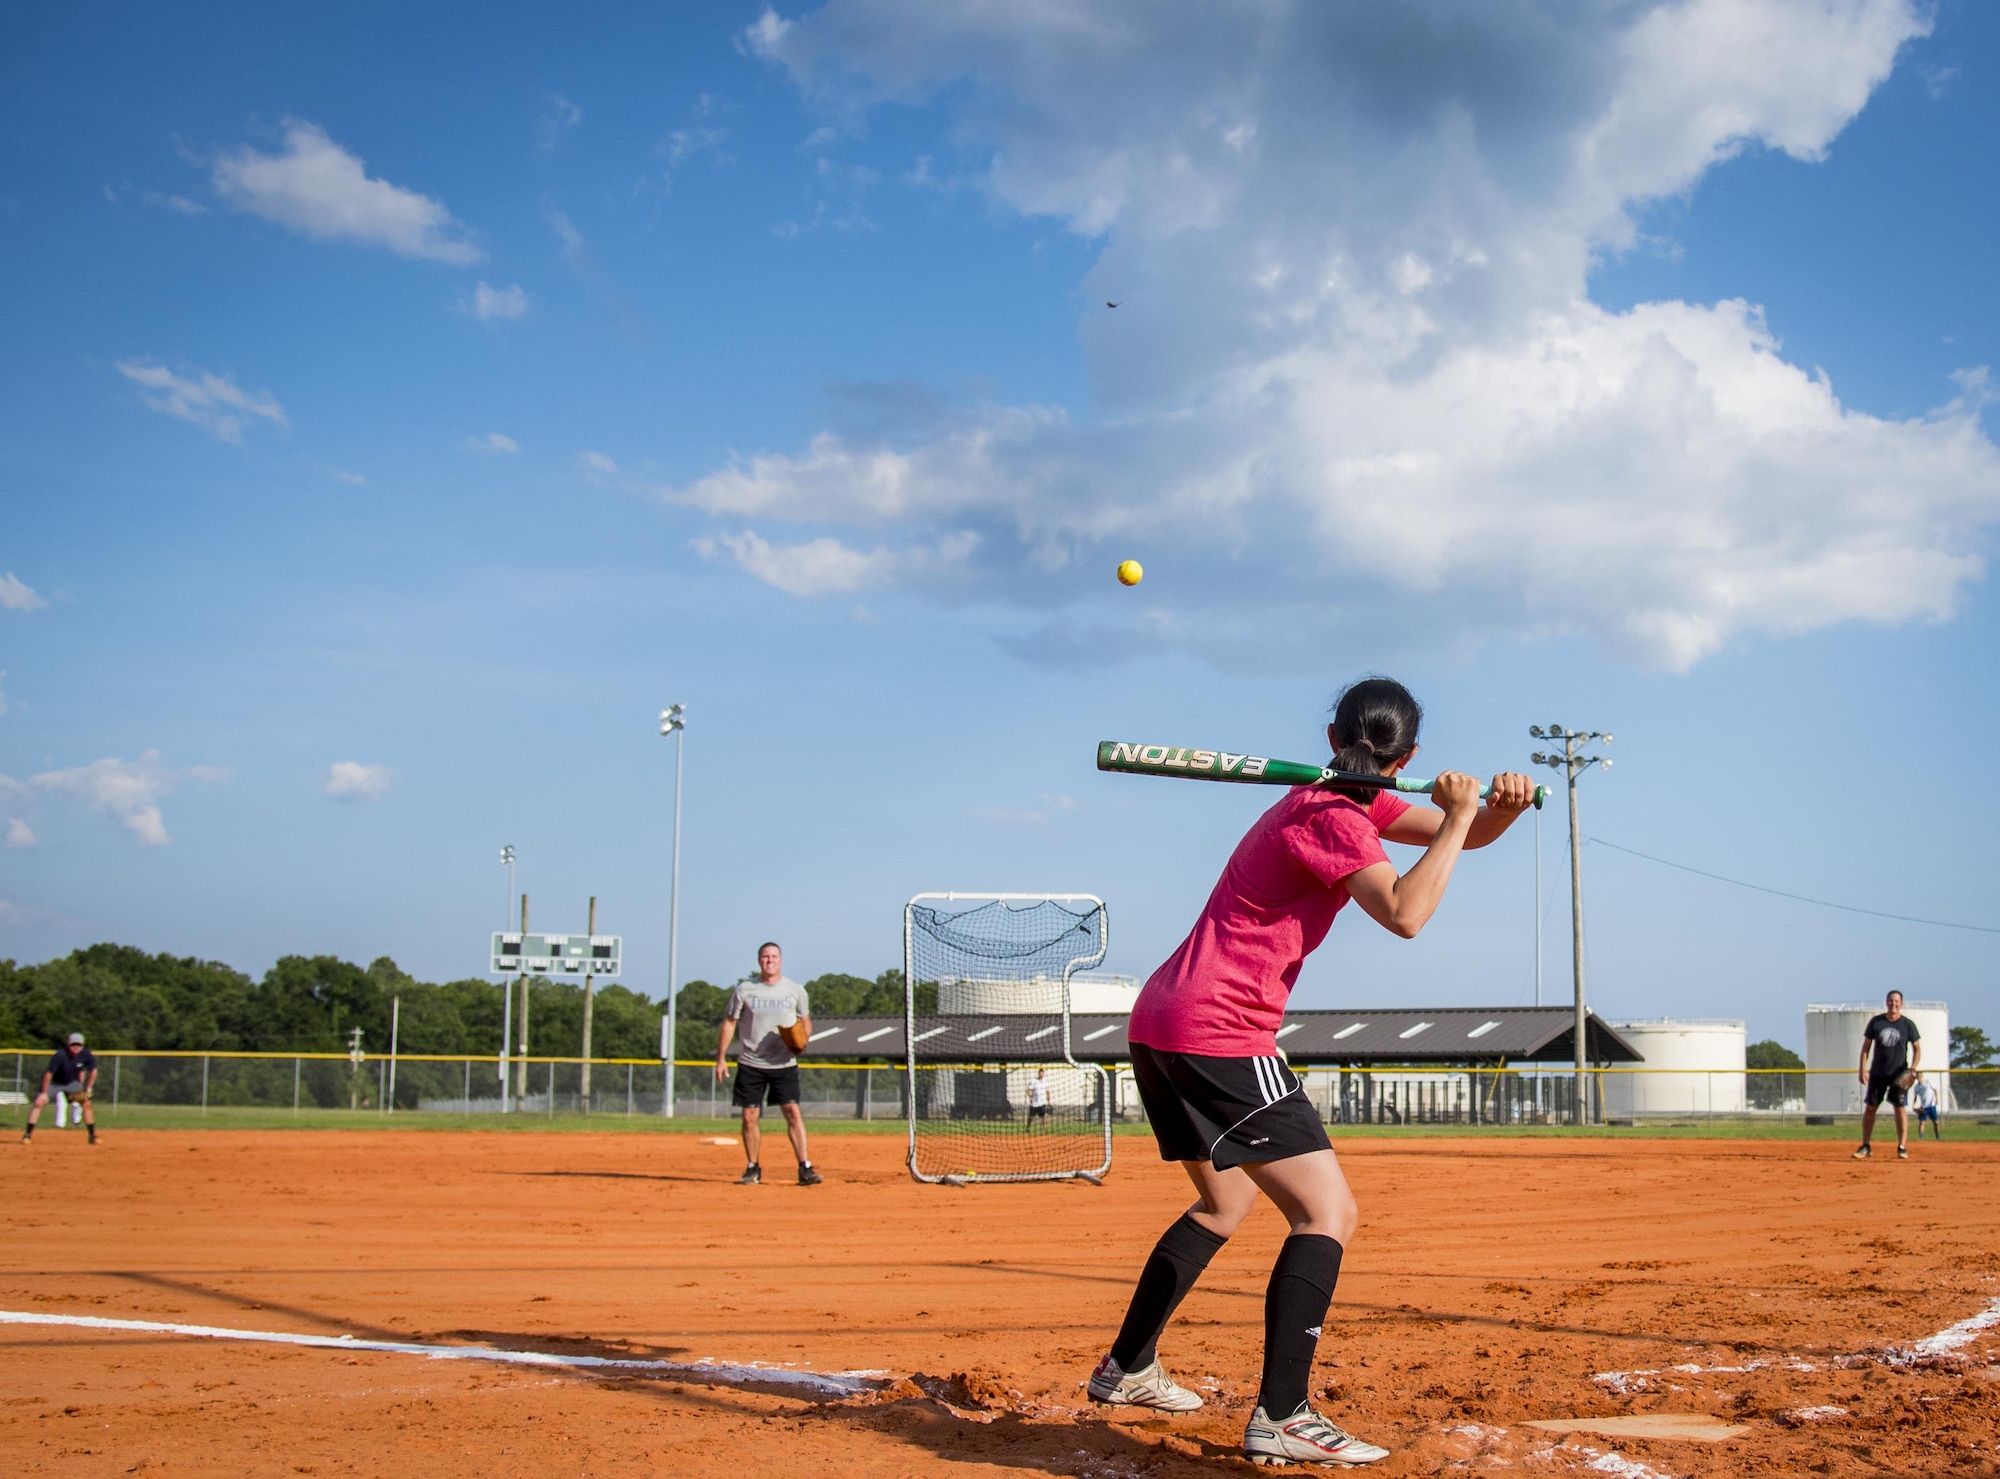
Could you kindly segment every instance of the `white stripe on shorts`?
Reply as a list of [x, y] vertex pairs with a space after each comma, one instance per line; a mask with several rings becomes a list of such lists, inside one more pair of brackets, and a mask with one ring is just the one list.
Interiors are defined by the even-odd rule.
[[1294, 1093], [1302, 1092], [1302, 1084], [1293, 1075], [1291, 1084], [1287, 1086], [1284, 1081], [1289, 1074], [1280, 1068], [1279, 1058], [1258, 1056], [1250, 1058], [1264, 1103], [1215, 1138], [1209, 1147], [1211, 1158], [1217, 1146], [1262, 1110]]

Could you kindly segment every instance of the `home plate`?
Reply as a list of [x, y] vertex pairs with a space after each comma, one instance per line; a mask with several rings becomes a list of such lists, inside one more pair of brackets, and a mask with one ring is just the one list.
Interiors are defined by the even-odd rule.
[[1523, 1426], [1553, 1432], [1585, 1432], [1608, 1437], [1669, 1439], [1713, 1442], [1731, 1439], [1749, 1431], [1748, 1425], [1732, 1424], [1701, 1414], [1654, 1413], [1640, 1415], [1543, 1420], [1526, 1422]]

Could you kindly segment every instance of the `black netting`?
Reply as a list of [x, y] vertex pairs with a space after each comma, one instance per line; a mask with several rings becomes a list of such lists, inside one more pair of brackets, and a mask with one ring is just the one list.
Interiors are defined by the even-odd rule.
[[961, 905], [910, 904], [906, 917], [912, 1171], [924, 1179], [1048, 1179], [1103, 1172], [1109, 1161], [1109, 1079], [1102, 1068], [1075, 1063], [1071, 1055], [1066, 986], [1072, 973], [1101, 963], [1107, 946], [1106, 912], [1098, 902], [1043, 898], [991, 900]]

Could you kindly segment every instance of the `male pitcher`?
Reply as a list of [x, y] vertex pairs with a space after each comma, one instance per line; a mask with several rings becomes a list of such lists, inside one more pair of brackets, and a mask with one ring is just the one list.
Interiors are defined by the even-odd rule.
[[1858, 1065], [1860, 1083], [1864, 1086], [1864, 1106], [1861, 1142], [1853, 1157], [1862, 1160], [1872, 1155], [1871, 1139], [1878, 1111], [1886, 1097], [1893, 1109], [1897, 1135], [1896, 1157], [1908, 1159], [1908, 1123], [1906, 1070], [1914, 1070], [1920, 1065], [1922, 1052], [1917, 1025], [1904, 1014], [1904, 998], [1900, 990], [1887, 992], [1884, 1011], [1871, 1018], [1864, 1030]]
[[759, 977], [737, 984], [727, 1000], [720, 1035], [715, 1072], [717, 1083], [728, 1077], [728, 1055], [732, 1040], [740, 1036], [737, 1071], [731, 1102], [741, 1110], [741, 1133], [747, 1164], [738, 1184], [761, 1185], [761, 1109], [768, 1102], [779, 1105], [798, 1164], [798, 1184], [812, 1186], [823, 1180], [808, 1158], [807, 1137], [800, 1106], [800, 1078], [796, 1058], [781, 1036], [780, 1029], [801, 1022], [810, 1030], [809, 1002], [805, 988], [783, 975], [781, 948], [774, 942], [765, 942], [758, 951]]

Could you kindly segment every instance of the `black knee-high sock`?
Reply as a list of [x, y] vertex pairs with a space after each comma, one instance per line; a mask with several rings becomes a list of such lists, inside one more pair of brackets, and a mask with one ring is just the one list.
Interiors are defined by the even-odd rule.
[[1111, 1349], [1111, 1356], [1126, 1373], [1141, 1369], [1155, 1360], [1157, 1340], [1168, 1320], [1226, 1239], [1204, 1228], [1185, 1213], [1161, 1237], [1143, 1269], [1118, 1336]]
[[1287, 1238], [1275, 1263], [1267, 1289], [1265, 1318], [1266, 1336], [1260, 1403], [1268, 1417], [1281, 1420], [1292, 1416], [1307, 1400], [1312, 1362], [1339, 1273], [1343, 1251], [1340, 1242], [1322, 1235], [1300, 1234]]

